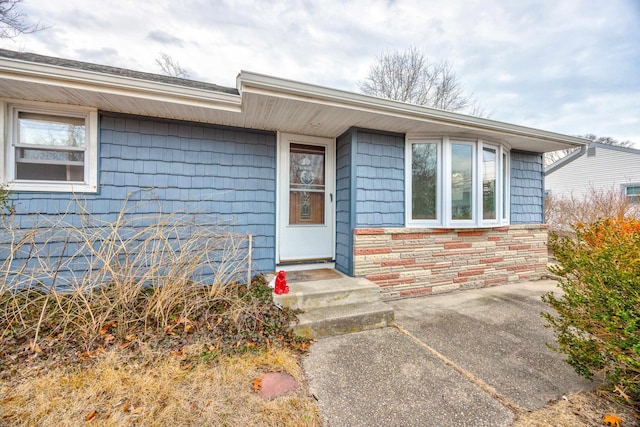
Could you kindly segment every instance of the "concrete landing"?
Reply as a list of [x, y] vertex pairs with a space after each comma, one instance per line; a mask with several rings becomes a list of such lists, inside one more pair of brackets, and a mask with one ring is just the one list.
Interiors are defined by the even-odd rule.
[[393, 308], [381, 301], [379, 287], [371, 282], [363, 278], [352, 278], [339, 273], [335, 275], [323, 274], [330, 279], [316, 279], [312, 273], [308, 274], [297, 274], [298, 278], [302, 277], [308, 280], [288, 282], [290, 290], [288, 294], [279, 295], [273, 294], [274, 302], [278, 305], [302, 311], [298, 316], [298, 323], [292, 325], [294, 332], [301, 336], [314, 339], [386, 327], [394, 320]]

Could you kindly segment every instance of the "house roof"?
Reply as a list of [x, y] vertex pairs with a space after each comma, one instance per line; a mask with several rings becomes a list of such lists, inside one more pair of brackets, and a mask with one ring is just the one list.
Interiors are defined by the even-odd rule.
[[545, 176], [565, 166], [580, 157], [586, 154], [589, 148], [597, 148], [622, 152], [635, 155], [640, 155], [640, 150], [631, 148], [591, 142], [588, 146], [584, 146], [579, 149], [574, 151], [545, 168]]
[[44, 64], [60, 67], [81, 70], [130, 78], [164, 83], [202, 89], [217, 92], [238, 95], [238, 89], [220, 86], [214, 84], [169, 76], [136, 71], [127, 69], [85, 62], [54, 57], [24, 52], [18, 52], [4, 49], [0, 49], [0, 58], [14, 59], [20, 61]]
[[507, 143], [514, 148], [534, 152], [545, 152], [585, 145], [589, 140], [541, 130], [427, 107], [389, 100], [243, 71], [237, 76], [237, 88], [230, 88], [207, 83], [28, 53], [0, 50], [0, 93], [7, 98], [89, 106], [108, 111], [259, 129], [328, 137], [337, 137], [351, 127], [357, 127], [402, 133], [439, 135], [444, 134], [486, 138]]

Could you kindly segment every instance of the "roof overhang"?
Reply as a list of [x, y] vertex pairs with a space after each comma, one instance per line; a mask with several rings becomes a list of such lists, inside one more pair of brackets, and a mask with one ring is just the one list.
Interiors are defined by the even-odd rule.
[[242, 71], [237, 78], [237, 86], [242, 96], [245, 114], [259, 116], [250, 121], [261, 126], [276, 125], [278, 130], [324, 136], [338, 136], [351, 126], [407, 134], [451, 134], [487, 138], [509, 143], [513, 148], [534, 152], [547, 152], [589, 144], [586, 139], [541, 130], [452, 112], [313, 85]]
[[416, 135], [455, 135], [485, 138], [508, 143], [512, 148], [534, 152], [545, 152], [585, 145], [588, 141], [584, 139], [511, 124], [394, 101], [243, 71], [236, 77], [239, 94], [225, 93], [206, 89], [23, 60], [11, 58], [0, 58], [0, 94], [6, 99], [26, 100], [96, 107], [100, 110], [256, 129], [330, 137], [336, 137], [353, 127]]

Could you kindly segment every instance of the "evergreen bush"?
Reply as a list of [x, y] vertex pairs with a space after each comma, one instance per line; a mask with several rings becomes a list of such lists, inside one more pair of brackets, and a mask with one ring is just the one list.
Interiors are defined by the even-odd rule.
[[581, 375], [590, 378], [597, 372], [603, 373], [613, 390], [628, 401], [638, 404], [640, 400], [640, 221], [627, 217], [601, 219], [589, 224], [576, 223], [572, 226], [576, 237], [560, 237], [551, 233], [549, 244], [558, 262], [550, 271], [560, 277], [559, 284], [564, 293], [558, 296], [551, 292], [543, 296], [543, 300], [553, 308], [555, 313], [543, 313], [549, 326], [553, 328], [557, 339], [555, 350], [568, 355], [568, 362]]

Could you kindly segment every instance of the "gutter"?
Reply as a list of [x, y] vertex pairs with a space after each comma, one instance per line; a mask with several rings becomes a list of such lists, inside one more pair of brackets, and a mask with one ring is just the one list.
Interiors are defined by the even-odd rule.
[[564, 157], [548, 166], [544, 171], [544, 175], [547, 175], [551, 173], [574, 160], [575, 159], [585, 154], [587, 150], [588, 146], [583, 146], [578, 150], [573, 152]]
[[36, 63], [12, 59], [0, 58], [0, 76], [5, 79], [70, 88], [80, 89], [92, 92], [104, 93], [146, 99], [156, 101], [183, 104], [197, 107], [221, 109], [234, 112], [240, 112], [241, 100], [240, 96], [174, 84], [144, 80], [93, 71], [73, 69], [54, 65]]
[[338, 107], [345, 107], [380, 114], [392, 115], [403, 118], [423, 120], [469, 128], [482, 130], [564, 144], [581, 147], [590, 143], [587, 139], [516, 125], [418, 105], [389, 100], [321, 86], [302, 83], [246, 71], [241, 71], [237, 78], [237, 87], [241, 95], [245, 92], [272, 95], [276, 92], [289, 99], [295, 99], [307, 102], [315, 102]]

